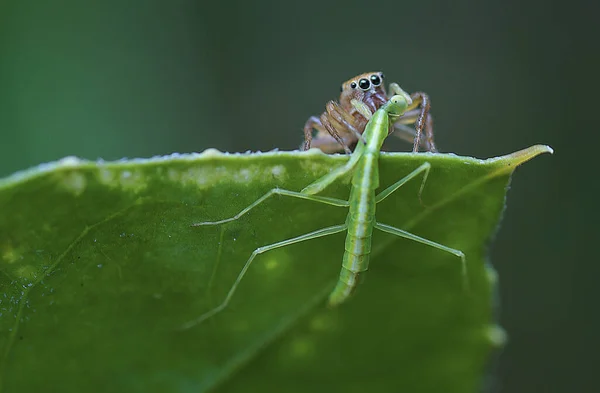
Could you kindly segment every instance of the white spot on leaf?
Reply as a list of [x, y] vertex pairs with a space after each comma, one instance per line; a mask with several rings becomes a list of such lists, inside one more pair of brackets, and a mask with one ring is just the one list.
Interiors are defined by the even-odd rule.
[[106, 168], [100, 168], [99, 173], [99, 181], [103, 184], [109, 186], [116, 186], [115, 181], [115, 172]]
[[280, 179], [282, 178], [286, 171], [285, 167], [281, 165], [277, 165], [272, 168], [271, 171], [272, 174], [275, 178]]
[[60, 184], [66, 189], [76, 195], [81, 195], [85, 189], [86, 185], [86, 179], [84, 175], [78, 172], [73, 171], [65, 174]]
[[143, 190], [147, 187], [146, 181], [140, 171], [135, 171], [125, 170], [120, 173], [119, 179], [119, 183], [121, 187], [125, 190], [136, 192], [139, 192]]

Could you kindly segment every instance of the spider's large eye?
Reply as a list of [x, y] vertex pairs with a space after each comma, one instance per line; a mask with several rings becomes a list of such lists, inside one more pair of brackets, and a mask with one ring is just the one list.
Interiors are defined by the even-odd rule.
[[381, 79], [379, 75], [375, 74], [374, 74], [370, 76], [371, 84], [372, 82], [373, 86], [379, 86], [381, 83]]
[[358, 86], [357, 85], [356, 82], [352, 82], [350, 85], [351, 88], [354, 89]]
[[364, 78], [363, 78], [359, 80], [359, 86], [361, 89], [366, 91], [367, 90], [370, 88], [370, 83], [368, 79]]

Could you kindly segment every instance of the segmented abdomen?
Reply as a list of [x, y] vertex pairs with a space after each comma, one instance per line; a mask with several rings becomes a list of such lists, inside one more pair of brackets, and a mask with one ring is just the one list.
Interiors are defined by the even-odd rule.
[[346, 238], [342, 267], [338, 281], [335, 287], [331, 293], [328, 302], [329, 306], [335, 306], [341, 304], [350, 297], [358, 285], [361, 274], [368, 269], [371, 250], [372, 238], [372, 233], [375, 220], [375, 206], [374, 183], [367, 184], [363, 183], [358, 186], [353, 183], [350, 198], [350, 208], [347, 218], [348, 232]]
[[340, 273], [337, 284], [329, 296], [328, 303], [331, 307], [341, 304], [350, 297], [360, 282], [360, 275], [367, 270], [369, 262], [371, 245], [371, 236], [362, 238], [358, 238], [348, 233], [346, 240], [346, 249], [344, 254], [342, 267]]

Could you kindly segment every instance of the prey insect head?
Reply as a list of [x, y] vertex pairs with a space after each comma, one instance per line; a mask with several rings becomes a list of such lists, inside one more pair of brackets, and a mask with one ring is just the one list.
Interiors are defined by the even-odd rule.
[[394, 121], [399, 117], [403, 115], [410, 104], [410, 98], [403, 95], [396, 95], [391, 97], [389, 101], [383, 106], [391, 119]]

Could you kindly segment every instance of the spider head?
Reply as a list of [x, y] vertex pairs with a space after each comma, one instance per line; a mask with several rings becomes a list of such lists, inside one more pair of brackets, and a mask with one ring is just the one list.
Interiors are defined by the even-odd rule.
[[345, 107], [348, 108], [352, 99], [365, 103], [371, 110], [373, 112], [386, 102], [387, 102], [387, 98], [384, 86], [384, 76], [382, 72], [369, 72], [357, 76], [343, 83], [341, 87], [340, 103]]

